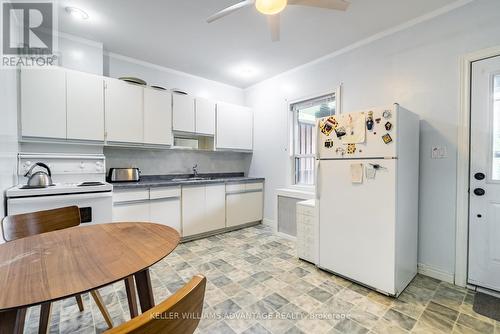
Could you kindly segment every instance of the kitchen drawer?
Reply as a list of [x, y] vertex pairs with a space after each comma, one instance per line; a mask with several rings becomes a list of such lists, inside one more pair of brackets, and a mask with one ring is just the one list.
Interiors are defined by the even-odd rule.
[[179, 187], [170, 187], [166, 188], [151, 188], [150, 191], [150, 198], [151, 200], [165, 198], [180, 197], [181, 195], [181, 188]]
[[262, 190], [263, 188], [263, 183], [261, 182], [257, 183], [247, 183], [245, 186], [245, 188], [247, 191], [252, 190]]
[[226, 192], [242, 192], [246, 190], [245, 184], [227, 184], [226, 187]]
[[127, 202], [134, 201], [149, 200], [149, 189], [142, 189], [138, 190], [130, 190], [116, 191], [116, 189], [113, 193], [113, 203]]

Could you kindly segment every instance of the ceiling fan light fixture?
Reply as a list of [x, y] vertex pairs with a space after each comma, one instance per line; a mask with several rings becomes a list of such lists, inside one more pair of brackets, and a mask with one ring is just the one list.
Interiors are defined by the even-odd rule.
[[287, 0], [256, 0], [255, 5], [256, 9], [263, 14], [268, 15], [274, 15], [279, 13], [285, 8], [287, 4]]

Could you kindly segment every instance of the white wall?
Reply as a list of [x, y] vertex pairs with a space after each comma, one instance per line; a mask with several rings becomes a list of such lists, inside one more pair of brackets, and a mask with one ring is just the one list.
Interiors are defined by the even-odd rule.
[[16, 170], [18, 146], [17, 139], [17, 78], [16, 70], [4, 69], [0, 69], [0, 219], [4, 217], [5, 212], [4, 201], [4, 190], [10, 187], [17, 183]]
[[67, 34], [59, 33], [58, 36], [58, 50], [57, 54], [59, 58], [59, 66], [80, 71], [101, 75], [103, 74], [103, 44], [99, 42], [96, 42], [84, 39]]
[[174, 70], [134, 59], [110, 53], [105, 55], [104, 60], [104, 75], [116, 78], [127, 76], [137, 77], [143, 79], [150, 85], [158, 85], [170, 89], [174, 88], [182, 90], [192, 95], [230, 103], [240, 104], [244, 104], [244, 91], [239, 88]]
[[[265, 218], [275, 220], [276, 195], [273, 190], [287, 185], [288, 164], [286, 118], [286, 99], [294, 100], [298, 98], [329, 90], [343, 82], [343, 110], [348, 111], [375, 106], [382, 106], [397, 102], [421, 116], [420, 184], [419, 263], [444, 275], [453, 275], [455, 256], [455, 222], [457, 135], [459, 104], [459, 57], [466, 53], [500, 44], [500, 0], [476, 0], [468, 5], [353, 50], [289, 72], [250, 87], [246, 92], [247, 104], [255, 109], [255, 143], [250, 175], [266, 176]], [[434, 145], [447, 147], [448, 158], [440, 160], [430, 160], [431, 149]]]

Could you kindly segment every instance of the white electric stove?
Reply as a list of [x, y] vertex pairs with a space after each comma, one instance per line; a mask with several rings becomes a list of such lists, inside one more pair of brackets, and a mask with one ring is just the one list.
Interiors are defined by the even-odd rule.
[[[10, 215], [77, 205], [80, 209], [82, 223], [104, 223], [112, 221], [112, 194], [113, 186], [105, 181], [106, 172], [104, 155], [37, 154], [19, 154], [18, 159], [18, 175], [20, 184], [6, 191], [7, 205], [7, 214]], [[54, 185], [46, 188], [27, 188], [25, 174], [35, 162], [44, 162], [51, 170]]]

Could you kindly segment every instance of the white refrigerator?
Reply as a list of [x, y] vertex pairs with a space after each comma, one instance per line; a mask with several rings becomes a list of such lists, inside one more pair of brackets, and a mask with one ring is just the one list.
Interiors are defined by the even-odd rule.
[[319, 267], [388, 295], [398, 296], [416, 275], [417, 271], [418, 198], [419, 148], [419, 119], [417, 115], [395, 104], [388, 108], [377, 108], [318, 119], [318, 134], [316, 195], [319, 208], [319, 223], [318, 238], [319, 242], [318, 261]]

